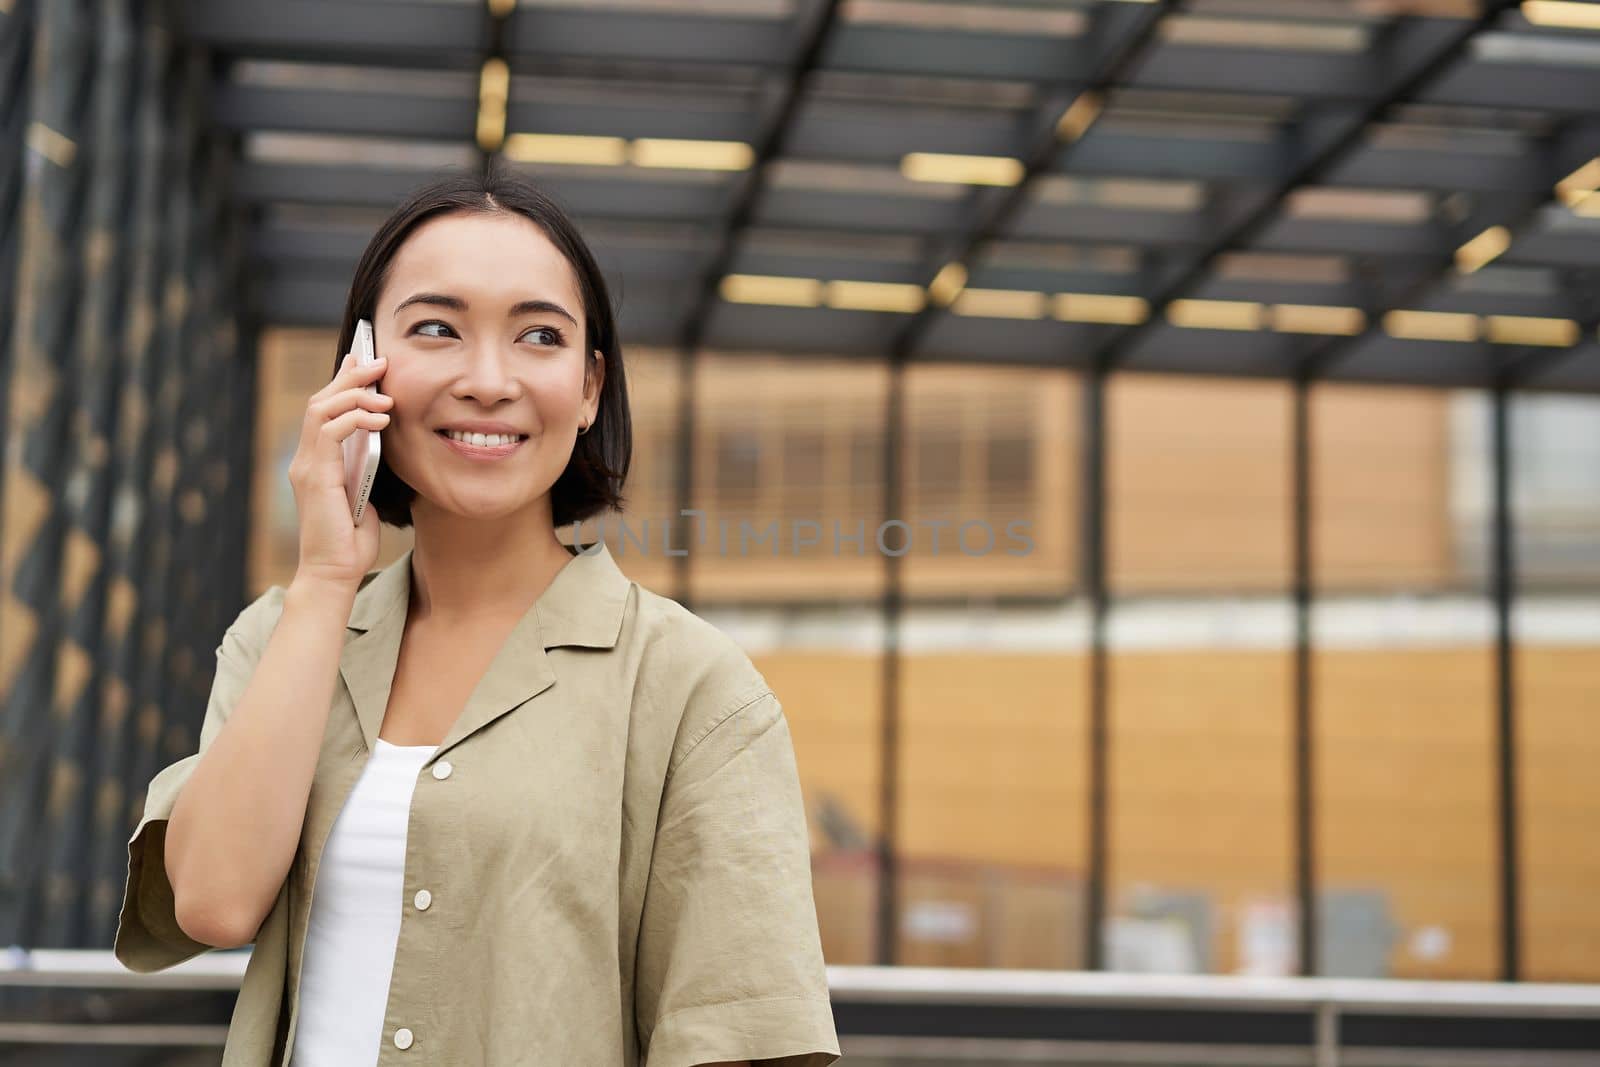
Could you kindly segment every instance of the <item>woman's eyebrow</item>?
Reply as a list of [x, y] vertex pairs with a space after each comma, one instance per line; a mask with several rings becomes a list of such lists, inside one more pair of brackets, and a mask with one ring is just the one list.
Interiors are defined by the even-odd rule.
[[[413, 304], [425, 304], [443, 307], [459, 312], [465, 312], [468, 307], [467, 302], [457, 297], [434, 293], [418, 293], [399, 303], [394, 313], [397, 317], [400, 311]], [[561, 315], [574, 325], [578, 325], [574, 316], [558, 304], [546, 300], [535, 299], [522, 301], [512, 306], [508, 312], [508, 318], [514, 318], [524, 314], [540, 312], [547, 312]]]

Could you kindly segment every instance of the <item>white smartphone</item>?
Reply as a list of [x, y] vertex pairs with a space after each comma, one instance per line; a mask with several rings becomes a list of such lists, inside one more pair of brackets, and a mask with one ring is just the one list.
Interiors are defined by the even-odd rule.
[[[359, 523], [365, 511], [379, 464], [381, 446], [379, 433], [359, 427], [342, 442], [346, 491], [351, 509], [353, 523]], [[376, 358], [372, 324], [363, 318], [356, 325], [352, 346], [357, 366], [371, 364]], [[379, 392], [375, 382], [366, 388], [375, 395]]]

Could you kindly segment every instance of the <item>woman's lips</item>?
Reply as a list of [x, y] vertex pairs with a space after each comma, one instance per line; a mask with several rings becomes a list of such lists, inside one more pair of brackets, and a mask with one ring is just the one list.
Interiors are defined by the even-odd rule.
[[453, 438], [441, 430], [435, 434], [450, 448], [464, 457], [475, 459], [499, 459], [510, 455], [527, 442], [526, 436], [508, 444], [494, 446], [470, 444]]

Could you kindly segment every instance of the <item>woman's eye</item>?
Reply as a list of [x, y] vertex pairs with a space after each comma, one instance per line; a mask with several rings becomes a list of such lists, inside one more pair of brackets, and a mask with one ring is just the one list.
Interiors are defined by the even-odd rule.
[[[436, 320], [429, 320], [420, 323], [412, 328], [411, 333], [415, 334], [419, 333], [428, 327], [436, 326], [452, 332], [451, 327], [444, 323]], [[426, 333], [423, 336], [439, 338], [440, 334]]]
[[564, 343], [564, 336], [560, 330], [554, 327], [544, 326], [534, 328], [528, 331], [524, 336], [538, 338], [538, 343], [555, 347], [561, 347]]
[[[522, 336], [526, 338], [533, 338], [536, 343], [553, 347], [561, 347], [565, 342], [564, 334], [557, 328], [549, 326], [534, 327]], [[439, 338], [449, 335], [454, 335], [455, 331], [446, 323], [436, 320], [428, 320], [418, 324], [411, 329], [410, 333], [433, 338]], [[433, 326], [448, 332], [448, 334], [425, 332]]]

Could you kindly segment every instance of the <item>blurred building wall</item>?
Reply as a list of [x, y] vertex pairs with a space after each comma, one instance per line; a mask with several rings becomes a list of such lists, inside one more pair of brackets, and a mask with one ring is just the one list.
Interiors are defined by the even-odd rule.
[[160, 23], [161, 7], [119, 0], [12, 0], [0, 17], [0, 278], [0, 408], [7, 444], [0, 528], [0, 943], [58, 947], [109, 944], [126, 875], [126, 838], [142, 809], [144, 786], [158, 768], [195, 750], [218, 639], [243, 602], [251, 437], [231, 430], [249, 424], [254, 402], [253, 338], [240, 305], [240, 219], [228, 197], [232, 147], [206, 119], [211, 70], [207, 56], [178, 45]]

